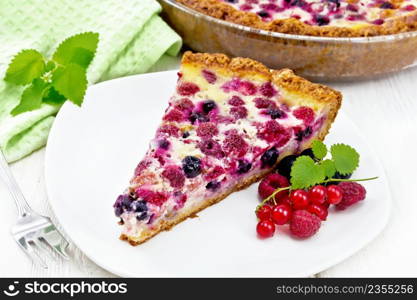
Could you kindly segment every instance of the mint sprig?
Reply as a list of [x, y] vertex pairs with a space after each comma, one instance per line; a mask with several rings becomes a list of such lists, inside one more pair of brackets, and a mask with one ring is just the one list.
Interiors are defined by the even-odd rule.
[[29, 111], [37, 109], [44, 103], [55, 105], [62, 105], [67, 99], [80, 107], [82, 104], [88, 84], [87, 79], [87, 70], [95, 55], [99, 40], [99, 33], [86, 32], [67, 38], [58, 46], [51, 59], [46, 59], [39, 51], [32, 49], [23, 50], [14, 56], [8, 67], [4, 80], [7, 82], [17, 85], [26, 86], [22, 93], [19, 104], [10, 112], [14, 116]]

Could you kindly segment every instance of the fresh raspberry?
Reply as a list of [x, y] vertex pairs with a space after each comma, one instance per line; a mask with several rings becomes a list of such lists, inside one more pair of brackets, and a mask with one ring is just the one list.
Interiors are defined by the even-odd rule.
[[140, 198], [149, 203], [153, 204], [157, 206], [160, 206], [167, 201], [168, 197], [163, 193], [159, 192], [156, 192], [144, 189], [137, 189], [136, 191], [136, 195]]
[[163, 176], [169, 180], [171, 186], [175, 188], [182, 188], [184, 184], [185, 180], [183, 173], [181, 168], [177, 166], [167, 166], [163, 172], [162, 171], [162, 176]]
[[164, 117], [163, 119], [167, 121], [179, 122], [183, 120], [184, 118], [184, 117], [183, 113], [179, 110], [174, 108], [175, 109], [170, 110]]
[[305, 124], [310, 124], [314, 121], [315, 115], [314, 111], [309, 107], [303, 106], [298, 108], [293, 112], [293, 113], [296, 118], [304, 121]]
[[179, 128], [171, 124], [164, 124], [166, 125], [162, 125], [157, 132], [167, 134], [169, 136], [179, 137]]
[[[277, 188], [288, 187], [289, 183], [287, 178], [279, 174], [275, 173], [270, 173], [272, 174], [267, 175], [261, 182], [258, 187], [258, 192], [262, 200], [270, 196]], [[284, 196], [288, 195], [288, 191], [281, 191], [275, 195], [275, 200], [280, 201]]]
[[336, 205], [336, 209], [343, 210], [352, 205], [356, 203], [365, 199], [366, 195], [366, 189], [360, 184], [356, 182], [341, 182], [341, 183], [337, 185], [342, 191], [343, 197], [342, 195], [342, 199], [340, 203]]
[[211, 122], [205, 122], [207, 123], [202, 123], [198, 126], [197, 130], [197, 134], [199, 137], [206, 138], [210, 138], [218, 134], [218, 132], [219, 132], [215, 123]]
[[215, 166], [213, 169], [213, 170], [206, 174], [204, 178], [208, 181], [213, 181], [211, 180], [215, 179], [225, 173], [225, 170], [220, 166]]
[[148, 160], [145, 159], [141, 161], [137, 166], [134, 173], [136, 175], [134, 176], [139, 176], [143, 170], [144, 170], [152, 163], [150, 162], [152, 161]]
[[254, 99], [255, 105], [258, 109], [264, 109], [268, 108], [273, 109], [271, 108], [276, 108], [276, 103], [274, 101], [267, 99], [258, 97]]
[[238, 106], [236, 107], [232, 107], [230, 111], [230, 114], [236, 118], [234, 119], [239, 119], [246, 118], [248, 113], [247, 114], [247, 109], [243, 106]]
[[184, 82], [177, 87], [177, 91], [180, 95], [185, 96], [191, 96], [200, 91], [200, 89], [196, 84], [188, 82]]
[[223, 151], [222, 150], [221, 145], [217, 142], [211, 139], [203, 139], [203, 140], [199, 142], [198, 146], [203, 153], [207, 155], [213, 156], [219, 158], [223, 157], [224, 155]]
[[228, 102], [229, 105], [234, 106], [240, 106], [245, 104], [245, 103], [241, 98], [237, 96], [233, 96]]
[[228, 154], [233, 153], [237, 154], [240, 157], [247, 153], [248, 145], [243, 138], [243, 137], [238, 134], [236, 130], [231, 130], [225, 133], [226, 137], [224, 141], [224, 148], [225, 150]]
[[291, 137], [291, 135], [284, 127], [274, 120], [269, 120], [271, 121], [266, 122], [264, 127], [259, 131], [258, 132], [258, 137], [259, 137], [271, 143], [274, 143], [277, 147], [281, 147], [285, 145], [289, 140]]
[[268, 97], [272, 97], [276, 95], [277, 93], [277, 92], [272, 85], [271, 82], [266, 82], [268, 83], [264, 83], [260, 88], [260, 92], [263, 96]]
[[213, 84], [216, 82], [217, 78], [216, 74], [214, 72], [207, 70], [203, 70], [202, 73], [203, 77], [207, 80], [208, 83]]
[[297, 210], [293, 212], [293, 214], [290, 223], [290, 231], [293, 236], [300, 238], [306, 238], [310, 237], [316, 233], [319, 229], [321, 225], [321, 219], [315, 215], [308, 212], [304, 210]]
[[227, 82], [223, 85], [222, 84], [222, 89], [226, 92], [228, 92], [235, 91], [247, 96], [249, 95], [253, 95], [255, 94], [257, 90], [256, 86], [252, 83], [248, 81], [243, 81], [239, 79], [232, 79], [231, 81]]
[[186, 98], [182, 98], [176, 102], [174, 107], [179, 110], [182, 111], [192, 111], [194, 107], [194, 105], [190, 99]]

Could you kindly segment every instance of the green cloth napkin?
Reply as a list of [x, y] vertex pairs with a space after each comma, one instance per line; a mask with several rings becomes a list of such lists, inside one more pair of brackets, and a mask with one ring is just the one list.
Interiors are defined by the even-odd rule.
[[165, 54], [176, 56], [182, 46], [181, 39], [158, 15], [161, 10], [159, 3], [153, 0], [1, 0], [0, 9], [0, 146], [9, 162], [15, 161], [27, 155], [45, 145], [49, 131], [59, 108], [54, 106], [44, 104], [40, 109], [12, 117], [9, 113], [18, 103], [22, 88], [6, 84], [3, 80], [8, 64], [13, 56], [22, 49], [33, 48], [48, 56], [52, 53], [58, 44], [66, 38], [80, 32], [91, 31], [100, 33], [100, 39], [97, 53], [88, 71], [89, 84], [118, 77], [145, 72]]

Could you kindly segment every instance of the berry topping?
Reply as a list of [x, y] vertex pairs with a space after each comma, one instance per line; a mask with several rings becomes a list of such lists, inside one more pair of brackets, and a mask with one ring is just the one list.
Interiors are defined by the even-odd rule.
[[169, 180], [171, 186], [175, 188], [182, 188], [184, 184], [185, 180], [183, 173], [181, 168], [177, 166], [167, 166], [163, 172], [162, 173], [163, 176]]
[[301, 141], [306, 138], [309, 138], [311, 136], [312, 132], [312, 128], [309, 126], [304, 129], [296, 128], [294, 130], [296, 138], [297, 141]]
[[211, 139], [205, 139], [201, 141], [200, 141], [198, 145], [198, 146], [203, 153], [207, 155], [213, 156], [219, 158], [223, 157], [225, 155], [224, 154], [219, 143]]
[[274, 146], [266, 151], [265, 152], [261, 157], [262, 167], [265, 167], [269, 166], [270, 167], [274, 166], [277, 160], [279, 155], [279, 152]]
[[268, 109], [266, 112], [266, 114], [271, 116], [272, 119], [279, 119], [284, 118], [286, 117], [286, 113], [281, 110], [277, 108], [271, 108], [273, 109]]
[[136, 192], [137, 197], [142, 199], [148, 203], [155, 204], [153, 205], [160, 206], [167, 201], [168, 197], [164, 193], [151, 191], [146, 189], [137, 189]]
[[194, 106], [194, 105], [190, 99], [186, 98], [182, 98], [175, 103], [174, 107], [179, 110], [182, 111], [189, 111], [193, 110]]
[[342, 190], [336, 185], [329, 185], [327, 188], [327, 200], [329, 204], [333, 204], [336, 205], [340, 203], [342, 199], [343, 193], [342, 195]]
[[179, 135], [179, 128], [174, 125], [170, 124], [167, 124], [163, 125], [159, 128], [158, 133], [162, 133], [167, 135], [168, 136], [178, 137]]
[[182, 134], [182, 138], [186, 139], [187, 138], [190, 136], [190, 133], [187, 131]]
[[285, 127], [284, 127], [274, 120], [269, 120], [271, 121], [266, 122], [265, 127], [259, 131], [261, 132], [258, 132], [258, 136], [263, 139], [271, 143], [275, 143], [277, 147], [281, 147], [285, 145], [289, 140], [291, 136]]
[[256, 214], [259, 220], [267, 220], [271, 219], [272, 208], [268, 205], [263, 205], [263, 206], [259, 208], [256, 212]]
[[236, 119], [242, 119], [247, 117], [248, 113], [247, 114], [247, 109], [243, 106], [238, 106], [236, 107], [232, 107], [230, 111], [230, 114]]
[[361, 184], [354, 182], [343, 182], [338, 185], [338, 187], [342, 193], [342, 199], [340, 203], [336, 205], [336, 209], [343, 210], [352, 205], [356, 203], [365, 199], [366, 195], [366, 190]]
[[290, 179], [290, 175], [292, 166], [297, 158], [297, 156], [295, 155], [290, 155], [285, 157], [279, 162], [279, 163], [277, 167], [278, 172], [282, 175], [289, 179]]
[[289, 222], [291, 218], [292, 212], [292, 210], [290, 206], [286, 204], [280, 204], [275, 206], [274, 206], [272, 210], [271, 217], [274, 223], [278, 225], [283, 225]]
[[317, 216], [322, 220], [324, 221], [326, 220], [328, 215], [328, 211], [326, 207], [322, 205], [314, 204], [310, 204], [307, 209], [308, 212]]
[[183, 120], [184, 118], [184, 117], [183, 113], [179, 110], [174, 108], [175, 109], [170, 110], [164, 117], [163, 119], [167, 121], [179, 122]]
[[218, 134], [218, 130], [216, 124], [212, 122], [205, 122], [207, 123], [202, 123], [198, 126], [197, 131], [197, 135], [203, 138], [209, 138], [214, 136]]
[[260, 93], [264, 96], [269, 98], [274, 96], [278, 93], [277, 92], [270, 82], [266, 82], [268, 83], [264, 83], [260, 88]]
[[293, 113], [296, 118], [304, 121], [304, 123], [308, 125], [312, 123], [313, 122], [315, 118], [315, 114], [313, 110], [309, 107], [303, 106], [298, 108], [293, 112]]
[[139, 176], [143, 170], [144, 170], [152, 163], [150, 162], [152, 161], [144, 159], [146, 160], [142, 160], [137, 166], [134, 173], [136, 175], [134, 176]]
[[212, 100], [207, 100], [203, 102], [202, 108], [203, 112], [207, 114], [211, 111], [216, 107], [216, 103]]
[[196, 84], [187, 82], [183, 82], [185, 83], [180, 84], [177, 89], [178, 94], [182, 95], [183, 96], [191, 96], [195, 94], [200, 91], [200, 89]]
[[326, 202], [327, 194], [327, 188], [321, 185], [316, 185], [318, 186], [314, 186], [309, 192], [309, 196], [308, 194], [309, 199], [312, 204], [322, 205]]
[[207, 122], [209, 121], [209, 117], [206, 115], [202, 113], [196, 112], [192, 112], [189, 118], [189, 119], [192, 124], [193, 124], [197, 121], [201, 122]]
[[215, 191], [220, 187], [221, 183], [217, 181], [211, 181], [207, 183], [206, 188], [207, 189], [213, 191]]
[[309, 203], [308, 193], [304, 190], [299, 189], [299, 190], [292, 191], [290, 195], [290, 199], [293, 204], [293, 208], [296, 210], [300, 210], [305, 209], [307, 208], [310, 202]]
[[290, 231], [293, 236], [300, 238], [306, 238], [310, 237], [316, 233], [319, 229], [321, 225], [321, 221], [319, 217], [304, 210], [298, 210], [294, 211], [290, 222]]
[[239, 160], [238, 163], [238, 167], [237, 172], [238, 174], [242, 174], [246, 173], [251, 169], [252, 165], [251, 163], [245, 160]]
[[255, 105], [258, 109], [261, 109], [274, 108], [276, 107], [276, 103], [274, 101], [263, 98], [256, 98], [254, 99]]
[[197, 157], [191, 156], [186, 156], [182, 161], [182, 167], [186, 177], [189, 178], [193, 178], [197, 176], [201, 173], [201, 161]]
[[215, 166], [211, 171], [206, 174], [204, 178], [208, 181], [212, 180], [216, 178], [225, 173], [225, 170], [221, 167], [219, 166]]
[[174, 197], [176, 205], [175, 204], [174, 209], [178, 210], [178, 209], [182, 208], [187, 200], [187, 195], [186, 195], [179, 191], [175, 191], [177, 192], [174, 192]]
[[248, 146], [244, 139], [238, 134], [236, 130], [232, 130], [226, 133], [227, 135], [224, 141], [224, 150], [229, 154], [234, 153], [238, 155], [238, 156], [242, 156], [247, 152]]
[[146, 212], [148, 209], [145, 201], [141, 200], [140, 201], [136, 201], [132, 202], [131, 207], [133, 208], [134, 212], [139, 212], [137, 213]]
[[203, 70], [202, 73], [203, 77], [207, 80], [208, 83], [213, 84], [216, 82], [217, 78], [216, 74], [214, 72], [207, 70]]
[[245, 103], [241, 98], [237, 96], [233, 96], [228, 102], [231, 106], [240, 106], [245, 104]]
[[273, 236], [275, 232], [275, 224], [270, 220], [261, 220], [257, 225], [256, 229], [259, 236], [263, 238], [268, 238]]
[[255, 94], [257, 90], [256, 86], [252, 83], [248, 81], [244, 81], [239, 79], [233, 79], [230, 81], [225, 83], [222, 87], [223, 91], [227, 93], [230, 92], [235, 91], [240, 93], [246, 96], [253, 95]]
[[[288, 187], [289, 183], [287, 179], [283, 176], [275, 173], [270, 173], [272, 174], [267, 175], [261, 182], [258, 187], [258, 192], [261, 198], [261, 199], [265, 199], [271, 195], [275, 190], [279, 188]], [[278, 201], [283, 198], [288, 194], [288, 191], [281, 191], [275, 195], [275, 200]]]
[[118, 196], [118, 197], [114, 205], [113, 204], [115, 214], [118, 218], [125, 210], [130, 210], [131, 208], [130, 209], [131, 204], [135, 199], [130, 196], [131, 195], [124, 195], [126, 194]]

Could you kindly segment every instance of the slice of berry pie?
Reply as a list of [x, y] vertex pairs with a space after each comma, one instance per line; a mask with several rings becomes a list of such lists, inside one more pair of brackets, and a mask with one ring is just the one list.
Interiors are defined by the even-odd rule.
[[417, 0], [175, 0], [178, 2], [210, 16], [234, 23], [265, 30], [285, 33], [305, 35], [340, 37], [370, 36], [383, 35], [416, 30], [417, 26]]
[[117, 200], [114, 206], [116, 216], [121, 218], [123, 229], [121, 239], [127, 240], [133, 245], [138, 245], [164, 230], [168, 229], [205, 208], [223, 199], [231, 193], [244, 188], [266, 175], [284, 157], [290, 154], [297, 153], [310, 146], [313, 139], [324, 139], [341, 105], [341, 94], [327, 87], [312, 83], [295, 75], [291, 70], [270, 70], [254, 60], [241, 58], [230, 59], [223, 54], [193, 54], [187, 51], [183, 58], [176, 90], [144, 158], [138, 165], [128, 188]]

